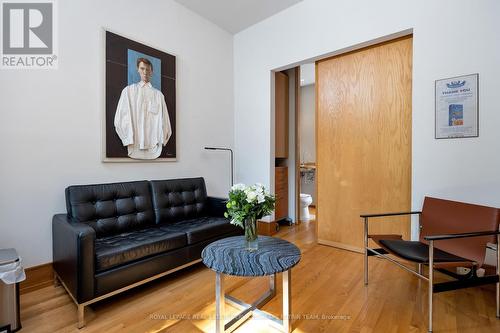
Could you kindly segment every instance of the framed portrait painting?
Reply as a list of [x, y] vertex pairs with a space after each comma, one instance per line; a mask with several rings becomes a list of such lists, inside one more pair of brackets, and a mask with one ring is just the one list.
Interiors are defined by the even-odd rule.
[[105, 79], [106, 83], [105, 100], [105, 126], [104, 162], [161, 161], [175, 161], [176, 157], [176, 60], [175, 56], [116, 34], [106, 31], [106, 49]]

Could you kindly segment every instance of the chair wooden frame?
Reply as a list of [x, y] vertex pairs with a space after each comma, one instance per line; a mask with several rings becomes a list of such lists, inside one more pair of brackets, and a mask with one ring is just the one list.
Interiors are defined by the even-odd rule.
[[[388, 256], [388, 254], [398, 255], [383, 248], [370, 248], [368, 241], [373, 236], [369, 234], [369, 219], [385, 217], [408, 215], [417, 215], [421, 216], [422, 211], [412, 211], [410, 212], [405, 212], [378, 214], [364, 214], [359, 216], [363, 219], [364, 227], [364, 285], [368, 286], [368, 256], [374, 256], [385, 259], [391, 262], [422, 279], [428, 282], [428, 331], [432, 333], [433, 327], [433, 294], [441, 292], [471, 287], [495, 283], [496, 285], [496, 317], [500, 319], [500, 250], [497, 245], [497, 256], [496, 274], [482, 277], [478, 277], [476, 273], [477, 264], [472, 262], [471, 272], [464, 277], [446, 270], [436, 267], [436, 263], [434, 259], [435, 242], [452, 239], [465, 238], [496, 235], [497, 244], [500, 243], [500, 231], [486, 231], [441, 235], [423, 236], [428, 243], [428, 262], [421, 263], [417, 263], [417, 270], [414, 270], [401, 262]], [[457, 280], [451, 281], [438, 283], [434, 283], [434, 269], [451, 276]], [[423, 275], [422, 265], [429, 266], [429, 271], [428, 276]], [[410, 261], [405, 258], [404, 260]]]

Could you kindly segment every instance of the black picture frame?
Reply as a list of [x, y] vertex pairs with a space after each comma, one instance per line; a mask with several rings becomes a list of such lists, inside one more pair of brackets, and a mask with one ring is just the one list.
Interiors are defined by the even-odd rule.
[[[109, 162], [118, 161], [122, 162], [153, 161], [175, 160], [177, 155], [176, 146], [176, 57], [165, 52], [106, 30], [105, 35], [105, 100], [104, 151], [103, 162]], [[161, 91], [164, 95], [172, 131], [171, 137], [167, 143], [162, 149], [160, 156], [156, 159], [152, 160], [136, 160], [129, 157], [127, 151], [127, 147], [123, 145], [114, 127], [114, 119], [118, 102], [122, 91], [128, 84], [128, 50], [136, 51], [161, 60]]]

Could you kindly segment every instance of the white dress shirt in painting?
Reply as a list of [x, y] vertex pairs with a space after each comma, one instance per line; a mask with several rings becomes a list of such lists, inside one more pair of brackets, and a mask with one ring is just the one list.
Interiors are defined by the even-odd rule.
[[165, 102], [164, 95], [158, 90], [152, 87], [150, 82], [146, 83], [142, 81], [141, 82], [127, 86], [122, 91], [117, 108], [114, 121], [115, 129], [123, 144], [128, 150], [128, 156], [135, 159], [154, 159], [160, 156], [162, 150], [162, 146], [166, 145], [172, 133], [167, 107]]

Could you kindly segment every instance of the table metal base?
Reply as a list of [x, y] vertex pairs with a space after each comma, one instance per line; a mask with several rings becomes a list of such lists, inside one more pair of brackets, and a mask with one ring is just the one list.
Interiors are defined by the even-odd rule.
[[[237, 328], [252, 316], [254, 316], [269, 320], [272, 325], [286, 333], [291, 332], [291, 269], [282, 273], [283, 283], [283, 320], [259, 309], [261, 307], [270, 301], [276, 294], [276, 275], [274, 274], [269, 276], [269, 289], [253, 303], [249, 304], [235, 298], [235, 297], [225, 294], [224, 287], [224, 274], [220, 273], [216, 273], [216, 333], [231, 332]], [[242, 311], [226, 323], [225, 323], [225, 301]]]

